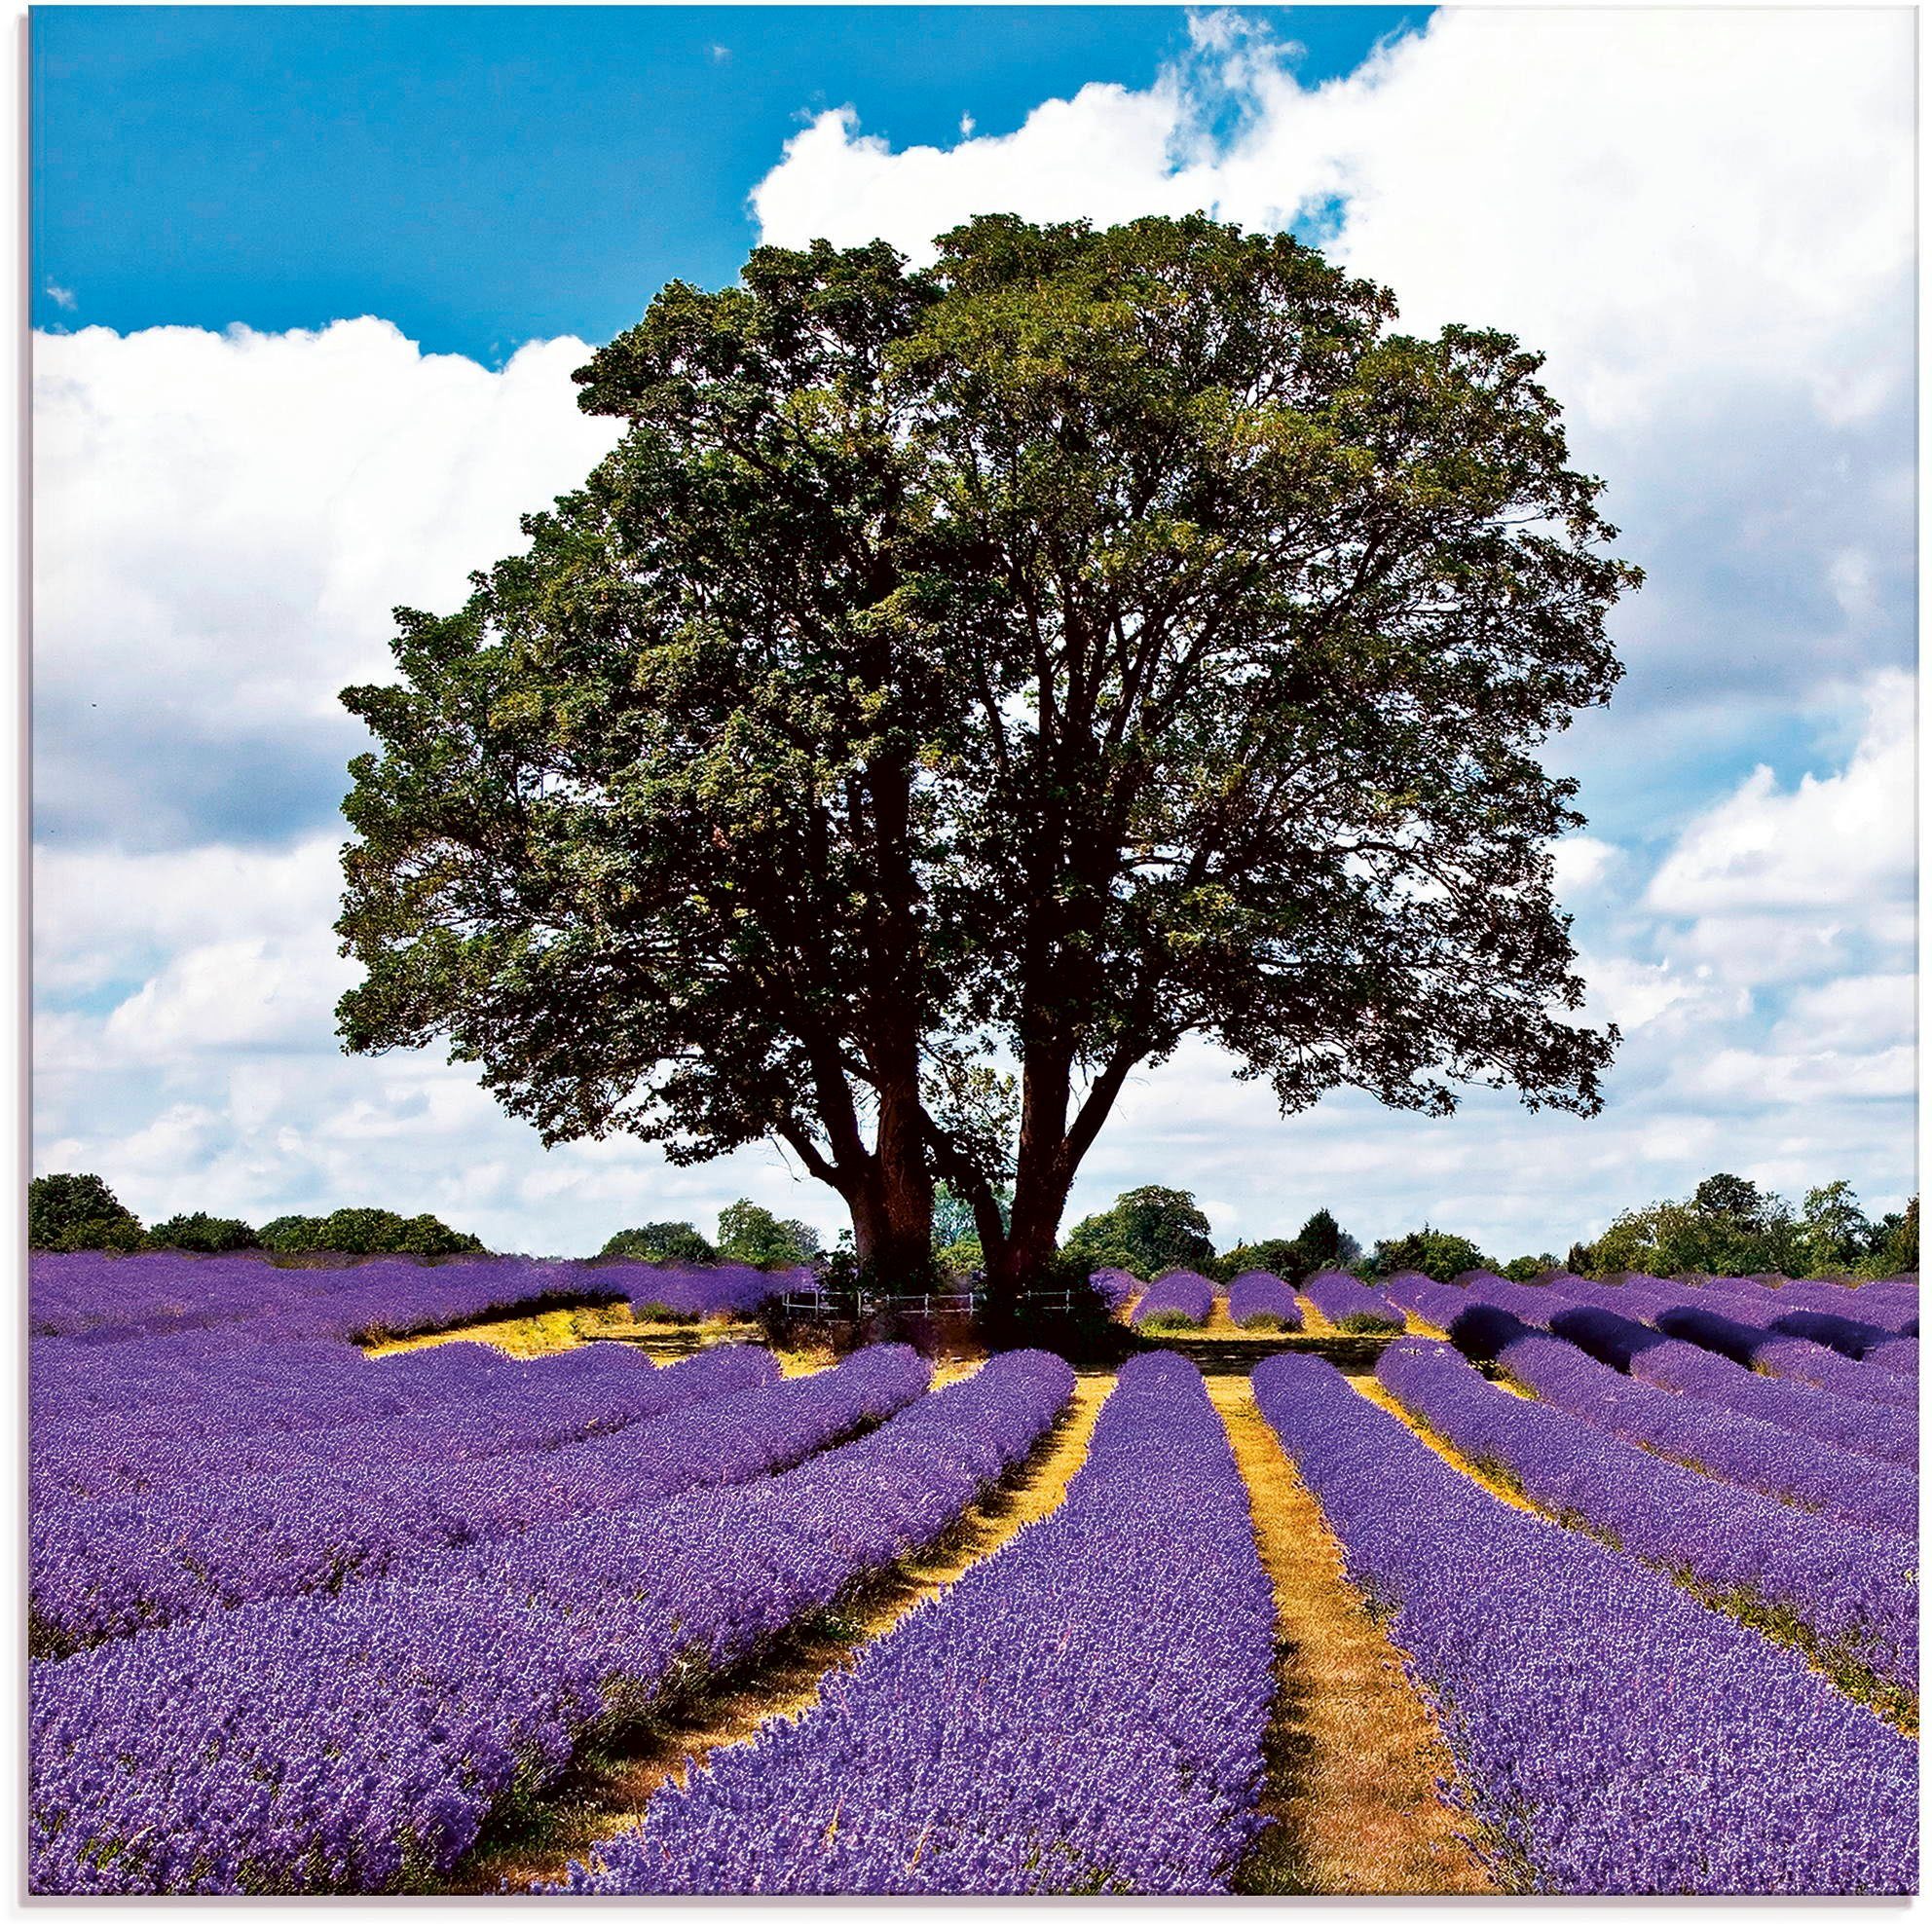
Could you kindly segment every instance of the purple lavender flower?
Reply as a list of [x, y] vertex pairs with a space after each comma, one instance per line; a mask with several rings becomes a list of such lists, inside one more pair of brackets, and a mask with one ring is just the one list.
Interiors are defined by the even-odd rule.
[[575, 1866], [565, 1888], [581, 1893], [1039, 1894], [1059, 1892], [1218, 1893], [1262, 1825], [1255, 1811], [1272, 1688], [1275, 1598], [1255, 1549], [1245, 1491], [1219, 1421], [1192, 1365], [1171, 1354], [1143, 1354], [1125, 1365], [1064, 1502], [865, 1652], [853, 1673], [829, 1680], [820, 1706], [799, 1720], [774, 1719], [750, 1742], [719, 1752], [687, 1788], [660, 1790], [638, 1828], [597, 1845], [597, 1868]]
[[1401, 1329], [1405, 1325], [1402, 1314], [1389, 1299], [1343, 1271], [1325, 1271], [1309, 1277], [1301, 1286], [1301, 1295], [1337, 1328], [1353, 1332], [1377, 1333]]
[[1229, 1287], [1229, 1314], [1239, 1327], [1262, 1327], [1297, 1331], [1302, 1328], [1302, 1316], [1291, 1287], [1281, 1277], [1267, 1271], [1250, 1271], [1235, 1277]]
[[1205, 1276], [1188, 1270], [1174, 1270], [1155, 1279], [1133, 1312], [1132, 1321], [1137, 1326], [1147, 1324], [1151, 1318], [1161, 1325], [1206, 1324], [1211, 1313], [1214, 1296], [1214, 1285]]
[[1255, 1369], [1255, 1394], [1344, 1546], [1348, 1569], [1433, 1706], [1457, 1766], [1444, 1795], [1466, 1812], [1484, 1855], [1512, 1888], [1582, 1894], [1909, 1892], [1916, 1887], [1916, 1751], [1912, 1743], [1836, 1691], [1798, 1656], [1694, 1601], [1670, 1581], [1590, 1539], [1499, 1503], [1312, 1355], [1277, 1355]]
[[1393, 1346], [1378, 1362], [1377, 1378], [1411, 1411], [1474, 1462], [1497, 1465], [1540, 1507], [1612, 1540], [1627, 1553], [1667, 1572], [1683, 1572], [1713, 1601], [1742, 1600], [1753, 1610], [1787, 1615], [1821, 1647], [1828, 1660], [1864, 1670], [1908, 1693], [1916, 1690], [1916, 1547], [1911, 1535], [1877, 1529], [1850, 1531], [1747, 1489], [1717, 1482], [1628, 1444], [1559, 1408], [1514, 1397], [1487, 1383], [1471, 1364], [1445, 1344], [1414, 1338]]

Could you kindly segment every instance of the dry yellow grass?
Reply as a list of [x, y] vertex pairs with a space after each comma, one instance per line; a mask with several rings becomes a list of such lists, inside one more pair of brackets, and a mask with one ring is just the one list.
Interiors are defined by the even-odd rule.
[[1399, 1657], [1344, 1574], [1340, 1551], [1318, 1507], [1257, 1408], [1247, 1379], [1222, 1376], [1208, 1381], [1248, 1488], [1259, 1552], [1276, 1590], [1279, 1643], [1277, 1705], [1267, 1748], [1268, 1777], [1261, 1809], [1276, 1820], [1239, 1880], [1252, 1894], [1474, 1894], [1493, 1888], [1433, 1792], [1436, 1776], [1450, 1774], [1450, 1759], [1431, 1720], [1401, 1671]]
[[1486, 1471], [1410, 1415], [1396, 1399], [1372, 1377], [1352, 1375], [1347, 1379], [1358, 1392], [1392, 1414], [1449, 1464], [1480, 1485], [1499, 1499], [1530, 1514], [1541, 1516], [1544, 1514], [1505, 1482]]
[[367, 1351], [373, 1358], [452, 1342], [482, 1342], [525, 1359], [556, 1353], [611, 1329], [634, 1327], [627, 1306], [621, 1304], [608, 1308], [553, 1310], [535, 1314], [495, 1320], [372, 1345]]
[[[816, 1703], [827, 1676], [851, 1666], [865, 1646], [882, 1636], [918, 1604], [942, 1592], [1026, 1525], [1058, 1509], [1070, 1479], [1084, 1462], [1096, 1421], [1114, 1379], [1096, 1374], [1080, 1376], [1070, 1409], [1041, 1445], [1016, 1484], [970, 1510], [941, 1543], [875, 1581], [835, 1618], [797, 1636], [730, 1686], [714, 1690], [681, 1716], [629, 1736], [613, 1754], [585, 1761], [561, 1788], [536, 1832], [487, 1847], [464, 1868], [450, 1889], [471, 1893], [522, 1888], [562, 1875], [570, 1859], [585, 1859], [595, 1842], [640, 1821], [649, 1798], [668, 1781], [686, 1782], [716, 1749], [750, 1738], [768, 1718], [800, 1715]], [[941, 1365], [936, 1385], [972, 1373], [978, 1362]]]
[[1303, 1330], [1304, 1334], [1329, 1336], [1343, 1334], [1329, 1318], [1307, 1297], [1298, 1293], [1296, 1299], [1303, 1315]]

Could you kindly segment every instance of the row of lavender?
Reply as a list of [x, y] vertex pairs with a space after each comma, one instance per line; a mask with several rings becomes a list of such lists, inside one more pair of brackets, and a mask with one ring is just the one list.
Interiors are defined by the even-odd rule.
[[1699, 1594], [1796, 1637], [1847, 1681], [1870, 1675], [1901, 1698], [1916, 1690], [1916, 1546], [1912, 1533], [1876, 1522], [1847, 1530], [1839, 1518], [1806, 1512], [1768, 1495], [1681, 1466], [1554, 1404], [1521, 1399], [1492, 1385], [1448, 1344], [1406, 1338], [1383, 1355], [1376, 1376], [1405, 1408], [1472, 1462], [1494, 1466], [1542, 1509], [1692, 1585]]
[[[1311, 1305], [1330, 1326], [1348, 1333], [1392, 1333], [1402, 1328], [1403, 1317], [1385, 1295], [1343, 1271], [1320, 1272], [1304, 1280], [1299, 1293], [1280, 1276], [1265, 1271], [1250, 1271], [1235, 1277], [1227, 1287], [1229, 1320], [1243, 1328], [1295, 1332], [1305, 1327], [1301, 1301]], [[1133, 1309], [1131, 1321], [1142, 1327], [1199, 1326], [1209, 1320], [1216, 1295], [1215, 1283], [1196, 1271], [1170, 1270], [1151, 1282]], [[1124, 1293], [1110, 1285], [1109, 1292], [1118, 1302]], [[1123, 1273], [1106, 1272], [1110, 1280]]]
[[769, 1352], [733, 1344], [661, 1371], [627, 1353], [613, 1359], [635, 1382], [606, 1405], [624, 1421], [574, 1441], [583, 1408], [570, 1361], [584, 1351], [520, 1365], [519, 1396], [442, 1424], [424, 1414], [312, 1435], [242, 1453], [247, 1466], [132, 1496], [37, 1510], [30, 1531], [30, 1639], [36, 1653], [50, 1654], [255, 1602], [397, 1575], [459, 1545], [480, 1543], [781, 1468], [907, 1405], [927, 1388], [927, 1369], [906, 1349], [866, 1350], [830, 1376], [783, 1382]]
[[[1385, 1621], [1413, 1678], [1430, 1700], [1458, 1766], [1450, 1794], [1468, 1815], [1471, 1838], [1507, 1888], [1572, 1894], [1909, 1892], [1916, 1883], [1916, 1756], [1913, 1744], [1834, 1689], [1796, 1654], [1700, 1604], [1670, 1580], [1589, 1536], [1501, 1504], [1314, 1356], [1280, 1355], [1254, 1372], [1255, 1395], [1344, 1546], [1350, 1575]], [[1413, 1383], [1412, 1365], [1397, 1364], [1393, 1379]]]
[[[1622, 1368], [1648, 1375], [1635, 1358], [1653, 1351], [1674, 1378], [1663, 1387], [1732, 1396], [1756, 1394], [1759, 1407], [1735, 1403], [1746, 1414], [1764, 1414], [1833, 1441], [1874, 1438], [1897, 1461], [1914, 1461], [1916, 1405], [1915, 1376], [1901, 1372], [1897, 1353], [1866, 1361], [1780, 1326], [1788, 1312], [1701, 1286], [1635, 1276], [1616, 1285], [1558, 1276], [1542, 1286], [1526, 1286], [1477, 1272], [1449, 1287], [1413, 1275], [1391, 1279], [1391, 1296], [1432, 1326], [1447, 1329], [1472, 1303], [1506, 1311], [1535, 1326], [1550, 1329]], [[1915, 1288], [1887, 1303], [1880, 1297], [1866, 1314], [1916, 1329]], [[1908, 1341], [1867, 1319], [1876, 1350]], [[1778, 1388], [1771, 1396], [1733, 1388], [1746, 1375]]]
[[592, 1894], [991, 1894], [1221, 1892], [1262, 1825], [1255, 1811], [1272, 1690], [1273, 1589], [1258, 1561], [1243, 1480], [1198, 1372], [1180, 1357], [1148, 1353], [1125, 1365], [1063, 1503], [869, 1648], [853, 1672], [828, 1681], [821, 1706], [799, 1720], [774, 1720], [751, 1743], [721, 1751], [710, 1768], [653, 1797], [640, 1826], [599, 1845], [593, 1868], [574, 1867], [566, 1889]]
[[177, 1254], [38, 1254], [30, 1275], [30, 1326], [33, 1333], [112, 1340], [234, 1323], [273, 1326], [279, 1335], [364, 1339], [411, 1334], [547, 1303], [631, 1303], [635, 1310], [660, 1306], [682, 1315], [747, 1314], [771, 1295], [798, 1285], [808, 1271], [762, 1271], [745, 1265], [681, 1266], [499, 1257], [426, 1265], [402, 1258], [382, 1258], [342, 1267], [281, 1267], [259, 1254], [202, 1258]]
[[[542, 1788], [591, 1731], [645, 1709], [681, 1682], [741, 1661], [864, 1577], [936, 1536], [1034, 1445], [1066, 1405], [1073, 1378], [1060, 1359], [1024, 1351], [995, 1358], [968, 1380], [912, 1401], [870, 1434], [783, 1471], [664, 1499], [661, 1485], [637, 1501], [534, 1533], [459, 1548], [344, 1591], [258, 1601], [31, 1667], [30, 1881], [34, 1891], [217, 1893], [407, 1889], [448, 1871], [503, 1798]], [[851, 1409], [852, 1362], [795, 1387], [792, 1441], [768, 1435], [770, 1462], [796, 1461], [798, 1430], [820, 1434]], [[881, 1367], [877, 1352], [856, 1361], [859, 1376]]]

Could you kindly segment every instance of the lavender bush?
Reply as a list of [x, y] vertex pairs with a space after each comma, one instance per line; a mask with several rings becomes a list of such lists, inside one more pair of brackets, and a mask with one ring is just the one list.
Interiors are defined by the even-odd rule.
[[279, 1336], [403, 1336], [551, 1301], [618, 1300], [623, 1293], [605, 1271], [562, 1261], [501, 1257], [424, 1265], [400, 1258], [381, 1258], [344, 1267], [281, 1268], [256, 1255], [204, 1258], [162, 1253], [116, 1256], [97, 1254], [35, 1254], [29, 1265], [29, 1328], [38, 1335], [116, 1331], [140, 1335], [242, 1321], [271, 1326]]
[[1620, 1441], [1563, 1410], [1514, 1397], [1485, 1382], [1473, 1366], [1444, 1344], [1414, 1338], [1392, 1347], [1378, 1362], [1377, 1377], [1400, 1402], [1473, 1462], [1495, 1466], [1540, 1507], [1605, 1537], [1633, 1557], [1690, 1579], [1701, 1593], [1803, 1636], [1847, 1682], [1865, 1674], [1908, 1696], [1916, 1689], [1915, 1545], [1911, 1536], [1873, 1530], [1846, 1531], [1749, 1490], [1718, 1483]]
[[1468, 1815], [1476, 1843], [1505, 1882], [1523, 1890], [1579, 1894], [1912, 1892], [1916, 1886], [1916, 1746], [1838, 1693], [1798, 1656], [1701, 1606], [1670, 1582], [1585, 1537], [1505, 1506], [1460, 1474], [1318, 1357], [1282, 1354], [1254, 1371], [1255, 1395], [1343, 1544], [1350, 1575], [1377, 1612], [1434, 1709], [1458, 1768], [1447, 1794]]
[[1235, 1277], [1229, 1287], [1229, 1314], [1238, 1327], [1279, 1328], [1293, 1332], [1302, 1328], [1302, 1316], [1291, 1287], [1281, 1277], [1267, 1271], [1250, 1271]]
[[1025, 1350], [995, 1358], [971, 1378], [921, 1398], [868, 1435], [782, 1473], [451, 1553], [434, 1566], [342, 1593], [262, 1603], [31, 1667], [29, 1879], [34, 1892], [181, 1894], [409, 1889], [449, 1870], [503, 1799], [540, 1792], [592, 1728], [648, 1706], [662, 1690], [752, 1655], [797, 1620], [831, 1606], [855, 1579], [937, 1536], [996, 1477], [1025, 1455], [1066, 1405], [1073, 1375], [1059, 1359]]
[[1377, 1333], [1401, 1329], [1405, 1322], [1399, 1309], [1393, 1306], [1389, 1299], [1343, 1271], [1324, 1271], [1310, 1277], [1301, 1285], [1301, 1295], [1337, 1328], [1349, 1332]]
[[1551, 1331], [1636, 1379], [1890, 1464], [1916, 1465], [1918, 1444], [1916, 1415], [1833, 1396], [1806, 1386], [1763, 1376], [1725, 1356], [1591, 1305], [1576, 1304], [1551, 1318]]
[[649, 1376], [654, 1401], [637, 1407], [629, 1426], [577, 1443], [431, 1464], [390, 1450], [381, 1429], [345, 1435], [335, 1458], [300, 1473], [249, 1471], [125, 1501], [34, 1518], [29, 1627], [36, 1651], [48, 1654], [246, 1603], [391, 1574], [458, 1544], [486, 1540], [613, 1508], [636, 1508], [693, 1488], [777, 1470], [910, 1402], [928, 1388], [929, 1368], [903, 1345], [859, 1351], [836, 1372], [782, 1383], [768, 1351], [727, 1345]]
[[1035, 1895], [1059, 1892], [1218, 1893], [1261, 1826], [1254, 1810], [1272, 1691], [1274, 1594], [1256, 1554], [1245, 1486], [1197, 1371], [1173, 1354], [1144, 1354], [1126, 1363], [1064, 1502], [869, 1649], [851, 1674], [829, 1680], [821, 1706], [800, 1720], [773, 1720], [751, 1742], [721, 1751], [687, 1788], [659, 1791], [639, 1828], [599, 1844], [595, 1869], [574, 1866], [565, 1888], [581, 1893]]
[[1214, 1297], [1214, 1286], [1207, 1277], [1193, 1271], [1177, 1270], [1153, 1280], [1134, 1310], [1131, 1320], [1138, 1327], [1153, 1319], [1165, 1326], [1201, 1325], [1209, 1320]]
[[1903, 1468], [1882, 1466], [1859, 1455], [1625, 1376], [1557, 1337], [1538, 1333], [1507, 1313], [1479, 1306], [1460, 1319], [1458, 1346], [1494, 1361], [1512, 1379], [1546, 1403], [1583, 1419], [1638, 1447], [1714, 1476], [1840, 1519], [1908, 1536], [1917, 1528], [1917, 1478]]
[[817, 1273], [808, 1267], [767, 1272], [746, 1264], [725, 1263], [715, 1265], [643, 1265], [600, 1266], [600, 1273], [616, 1277], [626, 1288], [634, 1315], [658, 1307], [681, 1316], [703, 1317], [751, 1314], [771, 1297], [813, 1286]]

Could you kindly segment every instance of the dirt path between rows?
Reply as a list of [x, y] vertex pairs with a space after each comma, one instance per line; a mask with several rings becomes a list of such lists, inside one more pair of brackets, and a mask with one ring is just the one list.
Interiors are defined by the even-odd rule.
[[1267, 1747], [1268, 1774], [1260, 1808], [1277, 1821], [1245, 1868], [1237, 1887], [1255, 1895], [1478, 1894], [1494, 1888], [1457, 1833], [1457, 1818], [1435, 1796], [1435, 1779], [1450, 1774], [1450, 1758], [1431, 1719], [1402, 1673], [1399, 1658], [1343, 1573], [1340, 1551], [1319, 1508], [1257, 1408], [1246, 1377], [1207, 1379], [1248, 1490], [1261, 1560], [1275, 1585], [1278, 1614], [1278, 1697]]
[[1071, 1478], [1084, 1462], [1099, 1409], [1114, 1383], [1109, 1373], [1080, 1376], [1069, 1410], [1042, 1444], [1017, 1485], [971, 1510], [932, 1553], [909, 1560], [836, 1618], [791, 1640], [783, 1650], [668, 1724], [639, 1734], [613, 1754], [578, 1763], [545, 1806], [535, 1830], [488, 1846], [458, 1869], [446, 1889], [465, 1893], [518, 1890], [562, 1876], [571, 1859], [586, 1860], [596, 1842], [640, 1821], [649, 1798], [669, 1780], [684, 1781], [719, 1748], [747, 1739], [770, 1717], [801, 1715], [817, 1703], [826, 1677], [852, 1666], [865, 1646], [886, 1634], [913, 1608], [944, 1590], [1030, 1523], [1058, 1509]]

